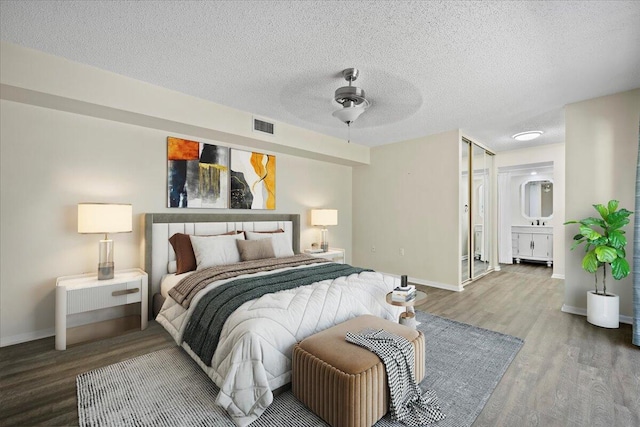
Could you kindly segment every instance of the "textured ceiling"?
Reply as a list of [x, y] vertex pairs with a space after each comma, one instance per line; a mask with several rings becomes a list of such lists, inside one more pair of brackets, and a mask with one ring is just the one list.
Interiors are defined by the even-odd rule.
[[[542, 144], [564, 142], [564, 104], [640, 87], [640, 2], [591, 1], [587, 2], [498, 2], [274, 1], [62, 1], [1, 1], [0, 34], [2, 40], [30, 47], [259, 115], [345, 139], [348, 128], [330, 114], [339, 107], [332, 100], [333, 91], [346, 83], [339, 74], [343, 68], [358, 67], [362, 73], [356, 84], [364, 89], [374, 105], [351, 126], [351, 142], [372, 146], [389, 143], [458, 128], [497, 151]], [[546, 131], [540, 139], [527, 143], [512, 141], [510, 134], [531, 129]]]

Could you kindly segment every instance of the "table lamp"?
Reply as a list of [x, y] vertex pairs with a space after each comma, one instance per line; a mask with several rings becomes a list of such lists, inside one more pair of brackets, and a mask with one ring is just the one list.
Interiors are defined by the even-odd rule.
[[322, 238], [321, 247], [324, 252], [328, 252], [328, 244], [327, 235], [328, 231], [326, 226], [338, 224], [338, 211], [335, 209], [311, 209], [311, 224], [314, 226], [322, 226]]
[[104, 234], [104, 239], [99, 241], [99, 251], [98, 280], [112, 279], [114, 276], [114, 271], [113, 250], [114, 252], [113, 240], [108, 239], [108, 233], [123, 233], [132, 231], [132, 204], [83, 203], [78, 203], [78, 233], [85, 234]]

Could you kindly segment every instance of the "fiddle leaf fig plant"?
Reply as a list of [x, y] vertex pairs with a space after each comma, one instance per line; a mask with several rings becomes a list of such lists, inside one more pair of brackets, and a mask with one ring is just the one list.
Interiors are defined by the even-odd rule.
[[580, 224], [579, 231], [573, 238], [574, 242], [570, 250], [572, 250], [584, 243], [586, 253], [582, 261], [582, 268], [586, 271], [594, 274], [596, 295], [598, 294], [597, 271], [601, 266], [603, 270], [603, 295], [606, 295], [606, 285], [607, 265], [610, 265], [612, 275], [614, 279], [619, 280], [628, 276], [630, 272], [630, 267], [627, 261], [625, 248], [627, 243], [625, 232], [622, 228], [630, 222], [629, 217], [634, 213], [624, 208], [618, 209], [620, 203], [616, 200], [610, 200], [607, 205], [597, 204], [592, 206], [599, 212], [600, 218], [590, 217], [580, 220], [567, 221], [563, 224]]

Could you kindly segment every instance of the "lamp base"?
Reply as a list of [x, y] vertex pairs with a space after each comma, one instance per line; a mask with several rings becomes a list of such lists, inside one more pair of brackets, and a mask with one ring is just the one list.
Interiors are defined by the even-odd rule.
[[113, 246], [113, 241], [105, 238], [104, 240], [100, 240], [99, 245], [99, 253], [98, 276], [98, 280], [106, 280], [114, 278]]
[[327, 252], [329, 247], [328, 241], [327, 243], [326, 241], [321, 243], [321, 249], [324, 251], [322, 252]]
[[112, 261], [111, 263], [107, 263], [101, 264], [98, 265], [98, 280], [104, 280], [113, 279], [114, 277], [114, 264]]

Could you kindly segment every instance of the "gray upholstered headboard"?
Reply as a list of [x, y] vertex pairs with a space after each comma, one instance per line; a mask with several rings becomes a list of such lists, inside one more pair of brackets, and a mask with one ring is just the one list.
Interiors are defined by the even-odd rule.
[[169, 237], [177, 232], [200, 235], [213, 234], [220, 234], [231, 230], [252, 231], [267, 231], [282, 228], [291, 238], [294, 253], [300, 253], [300, 216], [296, 214], [269, 214], [201, 213], [149, 213], [144, 215], [144, 234], [145, 270], [149, 277], [149, 313], [153, 304], [153, 295], [160, 292], [160, 285], [162, 278], [167, 272], [168, 262], [176, 258], [173, 249], [168, 241]]

